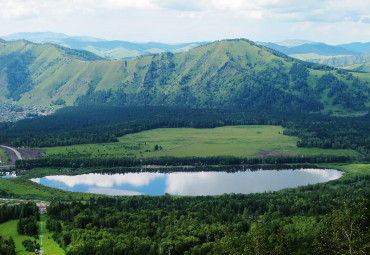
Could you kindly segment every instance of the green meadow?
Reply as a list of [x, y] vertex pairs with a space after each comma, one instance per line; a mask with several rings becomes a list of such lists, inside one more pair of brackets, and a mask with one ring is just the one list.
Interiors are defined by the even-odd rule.
[[5, 150], [1, 149], [0, 150], [0, 158], [1, 160], [0, 165], [4, 165], [8, 162], [8, 158], [6, 153]]
[[45, 157], [76, 158], [109, 158], [132, 157], [148, 157], [171, 156], [179, 157], [192, 156], [202, 157], [209, 156], [225, 156], [252, 157], [278, 155], [345, 155], [354, 156], [359, 154], [352, 150], [327, 149], [311, 148], [300, 148], [296, 146], [298, 139], [297, 137], [283, 135], [283, 130], [282, 126], [252, 125], [250, 126], [230, 126], [207, 129], [181, 128], [162, 128], [126, 135], [119, 138], [119, 142], [113, 143], [92, 144], [57, 147], [46, 148]]
[[[21, 242], [27, 239], [35, 240], [35, 238], [24, 235], [19, 235], [17, 232], [17, 226], [18, 220], [12, 220], [4, 223], [0, 224], [0, 236], [7, 238], [12, 237], [15, 243], [15, 247], [16, 255], [25, 255], [36, 254], [33, 252], [27, 252]], [[45, 227], [45, 224], [47, 216], [43, 215], [41, 219], [44, 223], [44, 225], [42, 234], [44, 235], [43, 240], [43, 245], [45, 252], [44, 254], [49, 255], [64, 255], [65, 251], [53, 240], [52, 235], [53, 233], [48, 231]], [[36, 240], [40, 243], [40, 239]]]

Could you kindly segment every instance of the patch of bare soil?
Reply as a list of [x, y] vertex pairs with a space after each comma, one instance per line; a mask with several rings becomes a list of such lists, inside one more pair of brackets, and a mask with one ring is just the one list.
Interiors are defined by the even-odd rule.
[[284, 152], [279, 151], [281, 152], [274, 151], [262, 150], [261, 151], [255, 154], [255, 156], [261, 157], [274, 156], [284, 156], [288, 154]]
[[18, 149], [17, 149], [20, 153], [22, 155], [22, 159], [26, 159], [24, 160], [30, 159], [34, 159], [41, 158], [42, 156], [45, 152], [45, 150], [39, 149], [24, 148], [20, 148]]
[[[38, 149], [22, 148], [15, 148], [21, 155], [23, 160], [24, 159], [32, 159], [41, 158], [45, 150]], [[14, 165], [16, 160], [18, 160], [18, 158], [16, 154], [11, 150], [4, 147], [1, 147], [1, 149], [5, 150], [7, 153], [8, 161], [7, 165], [3, 166], [0, 167], [1, 168], [5, 168]]]
[[194, 142], [196, 143], [189, 144], [182, 146], [177, 147], [167, 150], [167, 152], [171, 152], [172, 151], [181, 149], [195, 145], [201, 143], [199, 142]]

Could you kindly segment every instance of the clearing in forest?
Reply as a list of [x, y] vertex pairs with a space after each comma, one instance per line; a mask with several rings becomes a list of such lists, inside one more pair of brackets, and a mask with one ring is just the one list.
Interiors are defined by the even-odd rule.
[[349, 150], [320, 149], [316, 148], [300, 148], [295, 145], [299, 139], [296, 137], [283, 135], [283, 128], [280, 126], [253, 125], [249, 126], [228, 126], [209, 129], [179, 128], [162, 128], [126, 135], [119, 138], [119, 142], [115, 143], [90, 144], [47, 148], [44, 157], [75, 158], [111, 158], [134, 157], [147, 157], [170, 156], [182, 157], [191, 156], [201, 157], [208, 156], [223, 156], [254, 157], [274, 155], [357, 155], [357, 151]]

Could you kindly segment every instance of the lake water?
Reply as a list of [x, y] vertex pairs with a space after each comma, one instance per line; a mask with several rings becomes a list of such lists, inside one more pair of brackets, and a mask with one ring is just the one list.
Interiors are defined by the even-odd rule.
[[43, 185], [68, 191], [115, 195], [162, 195], [166, 193], [174, 195], [188, 195], [192, 196], [201, 195], [219, 195], [227, 193], [245, 193], [243, 194], [271, 191], [276, 191], [285, 188], [291, 188], [299, 186], [324, 182], [340, 178], [342, 176], [342, 172], [336, 170], [324, 169], [298, 169], [296, 170], [276, 170], [242, 171], [233, 173], [221, 172], [184, 172], [162, 173], [151, 173], [147, 172], [119, 174], [98, 174], [94, 173], [72, 176], [46, 176], [42, 178], [30, 179], [33, 181]]
[[0, 175], [3, 175], [0, 177], [5, 178], [13, 178], [17, 177], [16, 172], [12, 171], [14, 172], [0, 172]]

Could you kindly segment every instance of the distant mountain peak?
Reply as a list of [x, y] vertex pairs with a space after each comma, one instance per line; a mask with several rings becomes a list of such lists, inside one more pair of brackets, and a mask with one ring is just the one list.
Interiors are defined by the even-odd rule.
[[280, 42], [276, 42], [274, 43], [281, 46], [290, 47], [295, 47], [307, 44], [323, 44], [320, 42], [315, 42], [307, 40], [295, 39], [288, 39], [290, 40], [285, 40]]

